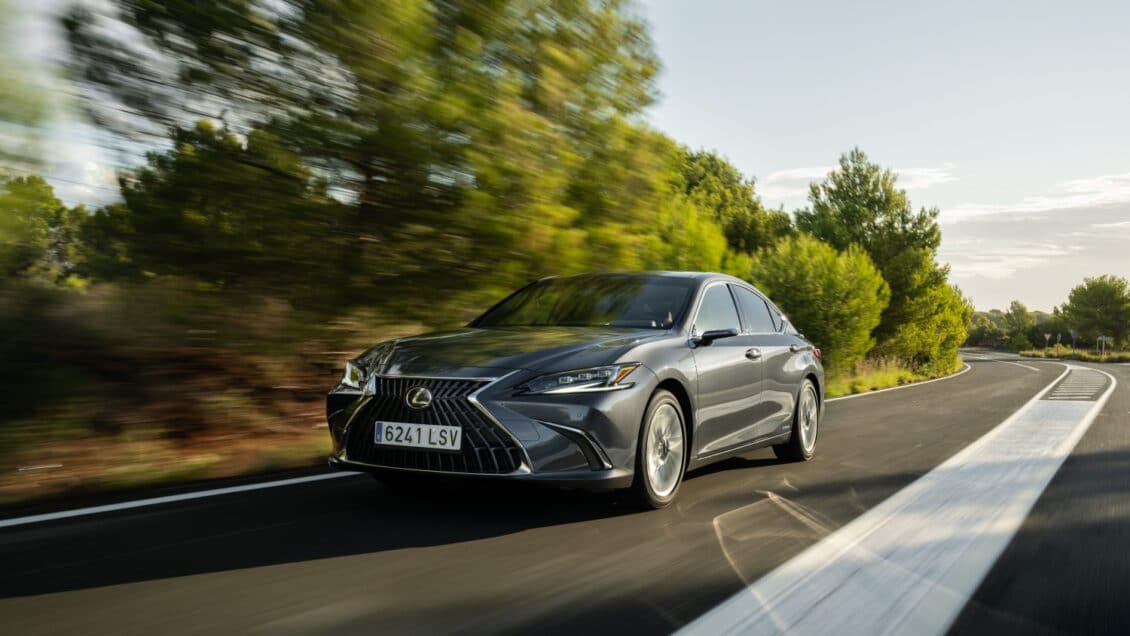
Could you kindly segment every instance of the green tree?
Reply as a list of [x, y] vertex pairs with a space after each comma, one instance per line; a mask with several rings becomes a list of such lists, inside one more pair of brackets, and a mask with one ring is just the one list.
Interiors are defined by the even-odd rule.
[[[1038, 311], [1034, 312], [1034, 323], [1028, 330], [1028, 339], [1038, 346], [1053, 345], [1057, 344], [1057, 334], [1061, 343], [1064, 338], [1070, 343], [1070, 327], [1061, 309], [1056, 306], [1050, 314]], [[1045, 334], [1050, 334], [1049, 338], [1045, 339]]]
[[1008, 342], [1008, 347], [1010, 351], [1017, 352], [1032, 349], [1032, 343], [1026, 334], [1022, 332], [1018, 332], [1009, 337]]
[[1063, 306], [1063, 313], [1068, 323], [1072, 325], [1088, 339], [1092, 340], [1099, 336], [1111, 336], [1119, 347], [1124, 344], [1130, 331], [1130, 285], [1125, 278], [1111, 275], [1104, 275], [1086, 279], [1083, 283], [1074, 287], [1069, 294], [1068, 302]]
[[81, 225], [88, 215], [83, 207], [68, 207], [55, 196], [53, 189], [41, 176], [0, 179], [0, 272], [5, 277], [20, 277], [55, 283], [82, 284], [74, 275], [82, 260], [82, 252], [79, 236]]
[[749, 253], [771, 246], [793, 233], [792, 223], [788, 214], [780, 210], [765, 210], [756, 192], [754, 181], [746, 177], [735, 167], [716, 153], [707, 151], [692, 151], [681, 147], [678, 158], [681, 180], [678, 186], [697, 206], [710, 210], [715, 220], [721, 227], [730, 250]]
[[802, 235], [784, 241], [774, 248], [759, 253], [755, 259], [750, 276], [753, 283], [768, 294], [789, 316], [794, 325], [824, 351], [827, 367], [834, 372], [846, 371], [865, 357], [874, 345], [872, 334], [890, 297], [888, 286], [866, 252], [857, 246], [850, 246], [842, 252], [810, 236]]
[[1004, 324], [1006, 332], [1011, 339], [1019, 334], [1027, 336], [1027, 332], [1037, 323], [1035, 317], [1024, 304], [1017, 300], [1013, 300], [1010, 305], [1009, 309], [1004, 315]]
[[297, 156], [270, 133], [254, 130], [244, 139], [203, 121], [193, 129], [175, 131], [172, 151], [150, 154], [148, 165], [122, 182], [123, 203], [98, 210], [87, 222], [83, 232], [89, 255], [89, 271], [100, 276], [188, 276], [217, 286], [254, 286], [295, 288], [324, 272], [326, 256], [339, 241], [333, 233], [342, 207], [327, 196], [324, 184], [313, 177]]
[[954, 324], [965, 322], [960, 304], [953, 302], [946, 281], [948, 270], [935, 262], [936, 252], [941, 240], [937, 208], [913, 210], [904, 190], [897, 189], [897, 176], [869, 159], [858, 147], [840, 157], [839, 168], [830, 173], [823, 183], [810, 185], [809, 208], [796, 212], [797, 229], [807, 232], [841, 250], [857, 244], [868, 253], [890, 286], [891, 299], [874, 334], [883, 353], [913, 362], [933, 361], [934, 348], [915, 336], [918, 326], [930, 323], [934, 317], [929, 313], [942, 306], [959, 312], [952, 317]]
[[971, 326], [967, 338], [967, 344], [974, 346], [1001, 347], [1007, 340], [1007, 336], [1001, 327], [997, 325], [988, 312], [974, 312], [971, 322]]
[[47, 102], [42, 83], [34, 82], [36, 68], [23, 49], [17, 46], [20, 40], [16, 35], [24, 26], [17, 24], [17, 19], [28, 12], [26, 8], [17, 6], [7, 0], [0, 0], [0, 96], [0, 161], [0, 169], [13, 166], [25, 170], [40, 163], [42, 127], [47, 115]]
[[[88, 90], [111, 99], [87, 101], [91, 112], [107, 129], [131, 132], [184, 126], [202, 116], [225, 120], [239, 134], [258, 128], [293, 147], [306, 165], [328, 180], [328, 188], [349, 202], [339, 228], [341, 269], [353, 273], [337, 282], [360, 293], [379, 285], [385, 294], [429, 284], [439, 294], [457, 294], [484, 286], [507, 286], [543, 271], [572, 271], [586, 267], [586, 251], [594, 267], [634, 265], [649, 236], [639, 230], [654, 213], [670, 177], [668, 141], [639, 125], [636, 116], [652, 101], [658, 64], [644, 24], [623, 0], [459, 3], [420, 0], [404, 3], [303, 0], [263, 4], [258, 2], [118, 0], [112, 3], [121, 19], [114, 29], [100, 28], [115, 18], [77, 9], [64, 18], [75, 72]], [[117, 37], [124, 29], [137, 38]]]
[[909, 301], [908, 314], [918, 316], [916, 320], [900, 324], [889, 343], [897, 343], [897, 349], [880, 344], [876, 349], [877, 354], [888, 355], [896, 351], [901, 358], [914, 367], [928, 374], [940, 374], [956, 371], [959, 366], [958, 349], [966, 340], [973, 313], [972, 304], [955, 285], [941, 284], [927, 288]]

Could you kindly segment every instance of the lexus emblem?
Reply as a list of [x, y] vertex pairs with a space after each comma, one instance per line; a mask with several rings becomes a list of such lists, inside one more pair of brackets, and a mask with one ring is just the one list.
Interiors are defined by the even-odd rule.
[[433, 397], [432, 393], [427, 388], [420, 386], [409, 388], [405, 396], [405, 400], [408, 407], [419, 410], [427, 408], [432, 403]]

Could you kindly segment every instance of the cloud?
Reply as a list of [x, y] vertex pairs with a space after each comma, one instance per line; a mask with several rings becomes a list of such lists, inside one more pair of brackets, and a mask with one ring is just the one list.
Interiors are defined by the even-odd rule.
[[[759, 192], [764, 199], [775, 201], [802, 198], [809, 194], [809, 183], [822, 181], [832, 171], [839, 166], [830, 165], [792, 168], [773, 172], [759, 182], [758, 187]], [[934, 167], [916, 167], [895, 169], [898, 187], [907, 190], [917, 190], [956, 180], [953, 163], [947, 163]]]
[[809, 183], [823, 180], [829, 172], [833, 170], [836, 166], [819, 166], [815, 167], [801, 167], [777, 171], [770, 174], [758, 183], [758, 191], [764, 199], [776, 201], [805, 197], [809, 191]]
[[1130, 220], [1126, 221], [1103, 223], [1099, 223], [1091, 224], [1090, 227], [1098, 229], [1109, 229], [1130, 228]]
[[942, 223], [959, 223], [990, 216], [997, 220], [1021, 220], [1049, 212], [1064, 210], [1101, 207], [1119, 204], [1130, 203], [1130, 172], [1066, 181], [1056, 185], [1050, 194], [1026, 197], [1016, 202], [1001, 204], [962, 204], [942, 211], [940, 219]]
[[968, 239], [943, 244], [940, 257], [949, 263], [953, 274], [958, 277], [977, 277], [998, 280], [1011, 278], [1019, 271], [1047, 264], [1049, 260], [1071, 256], [1083, 248], [1078, 245], [1062, 245], [1048, 242], [1034, 241], [1013, 241], [1009, 242]]
[[924, 189], [936, 185], [953, 181], [957, 178], [953, 172], [953, 164], [947, 163], [937, 167], [930, 167], [908, 168], [895, 170], [898, 176], [898, 186], [906, 190]]

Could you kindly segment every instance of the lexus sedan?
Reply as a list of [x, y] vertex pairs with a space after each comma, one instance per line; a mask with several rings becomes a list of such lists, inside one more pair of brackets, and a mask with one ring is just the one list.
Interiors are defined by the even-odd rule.
[[663, 272], [655, 273], [603, 273], [541, 279], [515, 292], [462, 329], [382, 342], [346, 364], [344, 376], [328, 395], [327, 415], [334, 446], [329, 462], [336, 469], [368, 471], [382, 478], [402, 480], [416, 472], [528, 481], [594, 489], [628, 489], [644, 507], [661, 508], [674, 500], [686, 471], [764, 446], [771, 446], [779, 458], [804, 462], [813, 456], [823, 409], [824, 374], [818, 349], [800, 335], [767, 297], [743, 280], [714, 273]]

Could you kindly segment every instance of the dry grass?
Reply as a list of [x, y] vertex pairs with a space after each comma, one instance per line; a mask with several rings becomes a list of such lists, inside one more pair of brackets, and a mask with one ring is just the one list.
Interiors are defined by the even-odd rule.
[[1093, 362], [1104, 362], [1123, 363], [1130, 362], [1130, 352], [1125, 351], [1117, 352], [1109, 351], [1104, 355], [1092, 350], [1073, 349], [1062, 345], [1058, 345], [1045, 349], [1026, 350], [1019, 352], [1021, 356], [1036, 358], [1065, 359]]
[[825, 392], [826, 396], [830, 398], [884, 389], [930, 379], [939, 376], [919, 373], [912, 370], [892, 359], [866, 359], [847, 373], [830, 376]]

